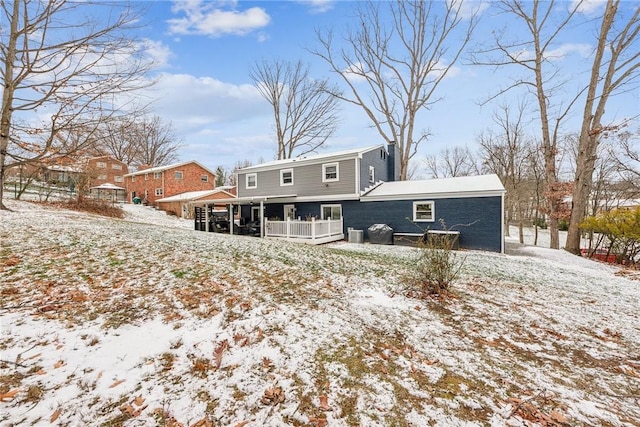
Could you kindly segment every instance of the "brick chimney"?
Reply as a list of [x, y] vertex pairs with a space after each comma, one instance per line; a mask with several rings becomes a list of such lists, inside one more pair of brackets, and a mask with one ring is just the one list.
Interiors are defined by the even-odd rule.
[[146, 164], [139, 164], [137, 167], [137, 171], [141, 171], [146, 170], [151, 168], [153, 166]]

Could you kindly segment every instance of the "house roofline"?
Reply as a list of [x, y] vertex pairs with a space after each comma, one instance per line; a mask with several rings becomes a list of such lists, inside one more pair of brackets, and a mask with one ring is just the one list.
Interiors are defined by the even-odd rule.
[[159, 166], [134, 172], [129, 173], [124, 175], [124, 177], [135, 176], [142, 175], [150, 173], [162, 172], [179, 167], [193, 163], [199, 166], [209, 173], [215, 176], [215, 173], [197, 161], [193, 160], [189, 160], [191, 161], [186, 161], [169, 165], [163, 166]]
[[378, 149], [382, 148], [386, 149], [385, 144], [379, 144], [363, 148], [316, 155], [309, 157], [300, 157], [288, 159], [278, 160], [258, 165], [243, 168], [236, 171], [237, 174], [251, 173], [272, 170], [278, 170], [288, 166], [308, 165], [313, 164], [324, 163], [332, 161], [360, 158], [366, 153]]

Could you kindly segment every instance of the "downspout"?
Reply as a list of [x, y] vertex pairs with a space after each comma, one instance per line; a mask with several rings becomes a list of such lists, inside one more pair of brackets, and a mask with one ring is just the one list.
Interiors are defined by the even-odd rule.
[[505, 192], [502, 192], [501, 197], [501, 214], [500, 212], [501, 218], [501, 253], [504, 254], [505, 252], [505, 225], [504, 210]]

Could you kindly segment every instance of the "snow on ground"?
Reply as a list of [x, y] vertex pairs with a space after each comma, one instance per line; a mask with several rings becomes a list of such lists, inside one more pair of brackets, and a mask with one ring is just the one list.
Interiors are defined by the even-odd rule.
[[508, 255], [466, 251], [456, 253], [464, 263], [460, 279], [454, 286], [455, 297], [445, 300], [416, 300], [404, 279], [415, 263], [416, 248], [340, 243], [317, 247], [246, 237], [193, 231], [192, 223], [143, 206], [125, 205], [127, 219], [116, 220], [8, 200], [12, 212], [0, 211], [0, 426], [54, 424], [60, 425], [287, 426], [415, 426], [594, 425], [639, 426], [640, 348], [640, 281], [630, 279], [621, 269], [540, 247], [521, 246], [510, 237]]

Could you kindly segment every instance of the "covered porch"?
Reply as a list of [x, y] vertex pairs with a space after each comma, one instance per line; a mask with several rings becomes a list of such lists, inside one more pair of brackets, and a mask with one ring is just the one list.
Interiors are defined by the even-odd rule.
[[[226, 204], [226, 212], [214, 211], [213, 206], [208, 206], [208, 203], [199, 203], [196, 212], [195, 230], [204, 231], [221, 231], [215, 227], [216, 215], [226, 218], [235, 227], [227, 227], [223, 232], [234, 234], [242, 234], [316, 245], [344, 239], [343, 220], [341, 216], [327, 216], [328, 219], [318, 219], [314, 216], [301, 217], [295, 218], [295, 206], [292, 202], [292, 195], [284, 197], [244, 197], [215, 200], [217, 205]], [[251, 224], [252, 233], [245, 233], [247, 224]], [[283, 212], [273, 212], [274, 209], [283, 210]]]

